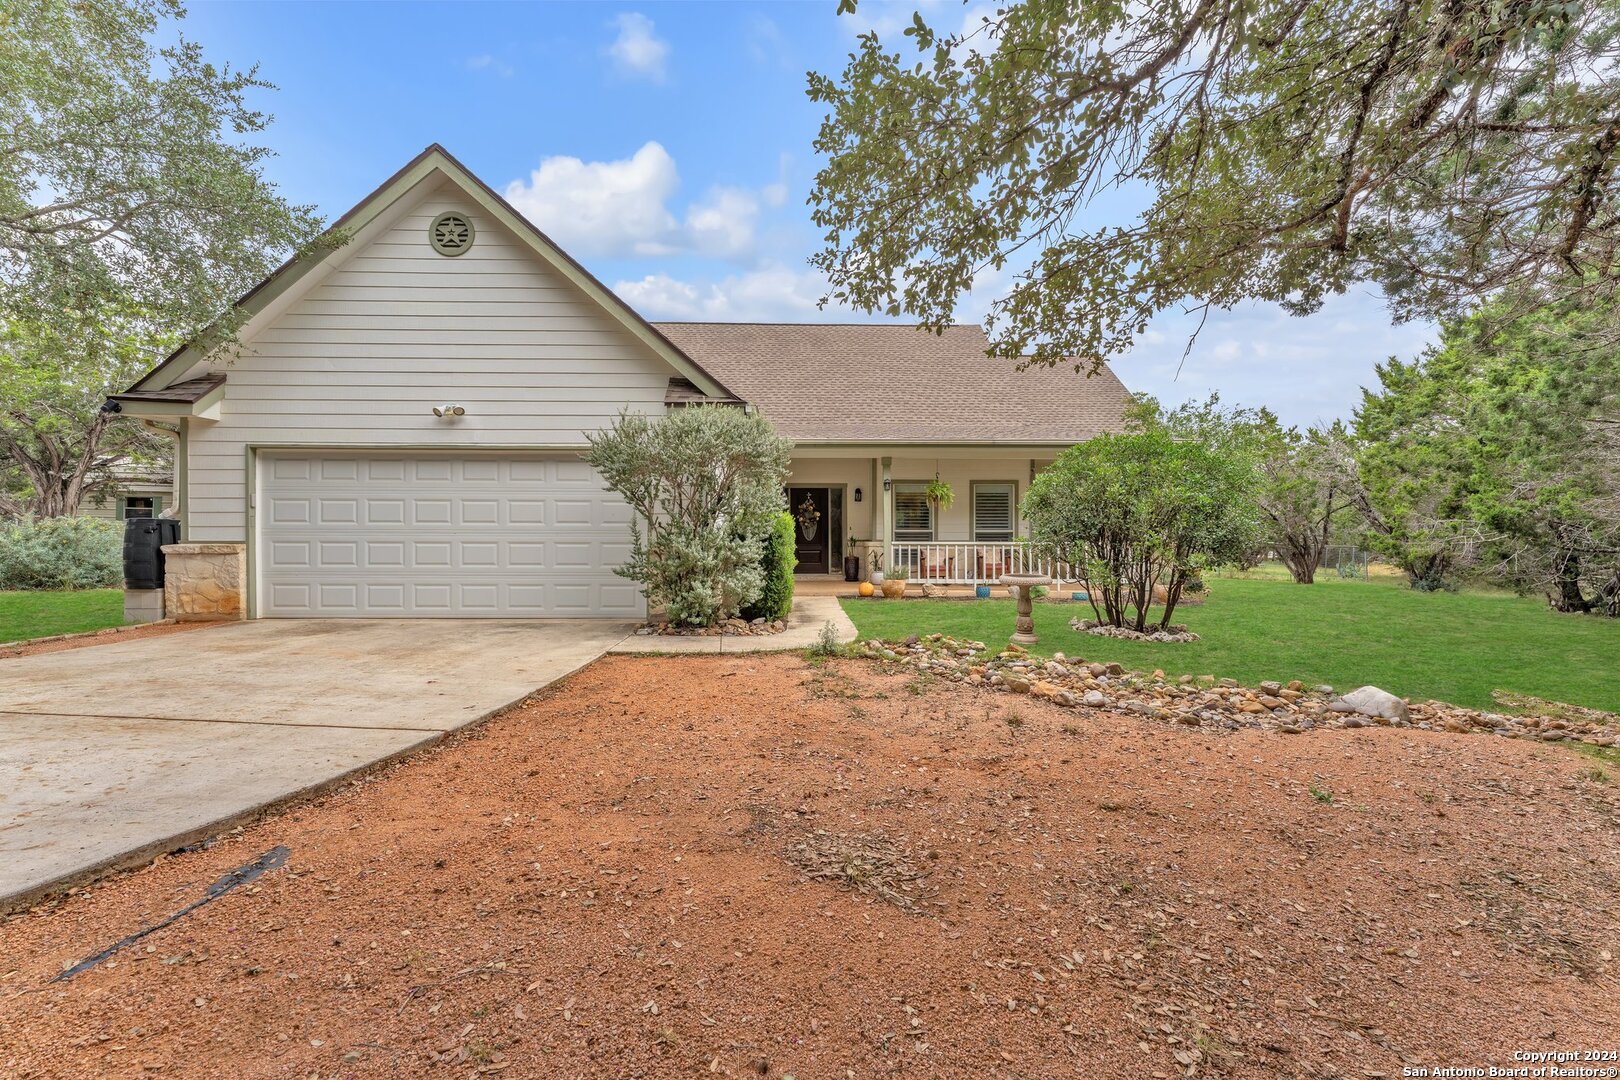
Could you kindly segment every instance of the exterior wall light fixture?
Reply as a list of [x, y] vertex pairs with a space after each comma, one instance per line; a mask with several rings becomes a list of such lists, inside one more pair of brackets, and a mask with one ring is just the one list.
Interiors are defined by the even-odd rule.
[[433, 415], [440, 418], [453, 419], [464, 416], [466, 411], [464, 407], [452, 404], [445, 404], [447, 405], [432, 407], [432, 411]]
[[853, 501], [857, 503], [861, 502], [863, 497], [861, 488], [858, 487], [854, 489], [853, 496]]

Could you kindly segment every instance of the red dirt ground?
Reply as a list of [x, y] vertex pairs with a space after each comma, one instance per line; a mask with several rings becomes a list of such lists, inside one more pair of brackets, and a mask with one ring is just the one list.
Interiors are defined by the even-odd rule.
[[79, 635], [0, 648], [0, 659], [64, 651], [86, 647], [116, 643], [202, 629], [223, 624], [207, 622], [174, 623], [170, 622], [115, 629], [86, 635]]
[[[1510, 1064], [1515, 1050], [1613, 1050], [1620, 1041], [1620, 890], [1620, 785], [1568, 750], [1499, 739], [1395, 730], [1219, 735], [920, 680], [865, 661], [742, 656], [607, 659], [459, 739], [222, 840], [0, 924], [0, 1074], [7, 1076], [530, 1076], [1355, 1077], [1400, 1076], [1402, 1066]], [[219, 876], [282, 843], [290, 862], [67, 982], [49, 983], [54, 973], [198, 898]], [[862, 846], [894, 857], [855, 871], [866, 892], [806, 875], [792, 857], [804, 846]], [[924, 872], [914, 912], [874, 893]]]

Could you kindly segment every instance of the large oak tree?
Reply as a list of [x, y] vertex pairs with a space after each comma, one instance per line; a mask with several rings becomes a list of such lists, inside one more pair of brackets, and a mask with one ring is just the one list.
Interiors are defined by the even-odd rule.
[[110, 451], [101, 444], [108, 426], [94, 411], [103, 392], [121, 389], [170, 342], [209, 330], [221, 342], [230, 342], [237, 324], [230, 302], [292, 251], [316, 238], [321, 223], [310, 207], [289, 205], [262, 174], [269, 151], [253, 141], [270, 119], [250, 105], [249, 96], [269, 86], [252, 70], [216, 65], [184, 37], [161, 49], [152, 40], [185, 14], [176, 0], [9, 0], [0, 7], [0, 353], [0, 494], [0, 510], [72, 514], [108, 460], [143, 450], [137, 441]]

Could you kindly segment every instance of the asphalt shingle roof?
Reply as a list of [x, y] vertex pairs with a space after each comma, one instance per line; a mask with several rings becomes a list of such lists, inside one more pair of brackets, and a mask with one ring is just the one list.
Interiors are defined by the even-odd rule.
[[209, 373], [157, 390], [131, 391], [111, 396], [113, 400], [157, 402], [192, 403], [200, 400], [213, 390], [227, 381], [225, 373]]
[[656, 329], [736, 394], [765, 413], [784, 436], [800, 441], [1072, 443], [1122, 428], [1129, 392], [1107, 367], [1088, 379], [1069, 367], [1016, 370], [1012, 361], [987, 357], [988, 340], [979, 326], [953, 326], [940, 336], [905, 325], [694, 323], [654, 323]]

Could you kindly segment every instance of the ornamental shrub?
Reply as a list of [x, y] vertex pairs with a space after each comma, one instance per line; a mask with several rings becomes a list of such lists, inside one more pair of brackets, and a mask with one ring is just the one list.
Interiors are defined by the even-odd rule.
[[1160, 627], [1167, 627], [1181, 595], [1207, 568], [1240, 560], [1254, 545], [1260, 529], [1255, 470], [1249, 462], [1194, 440], [1178, 440], [1162, 429], [1127, 435], [1104, 435], [1069, 449], [1035, 479], [1021, 505], [1033, 540], [1048, 546], [1061, 559], [1084, 571], [1091, 603], [1102, 623], [1145, 631], [1156, 584], [1165, 587]]
[[643, 585], [650, 608], [663, 608], [669, 621], [684, 625], [711, 625], [737, 614], [743, 606], [758, 601], [764, 591], [763, 553], [777, 517], [785, 511], [785, 488], [791, 443], [778, 437], [765, 417], [735, 407], [702, 405], [673, 410], [660, 418], [623, 412], [611, 427], [592, 437], [587, 459], [600, 472], [609, 488], [624, 497], [637, 516], [631, 525], [631, 559], [615, 572]]
[[785, 618], [792, 606], [796, 560], [795, 521], [792, 514], [785, 511], [778, 515], [763, 550], [762, 569], [764, 584], [760, 599], [742, 607], [742, 616], [746, 619], [764, 618], [771, 620]]
[[86, 517], [55, 517], [40, 519], [25, 518], [0, 525], [0, 590], [58, 590], [120, 587], [122, 583], [122, 523]]

